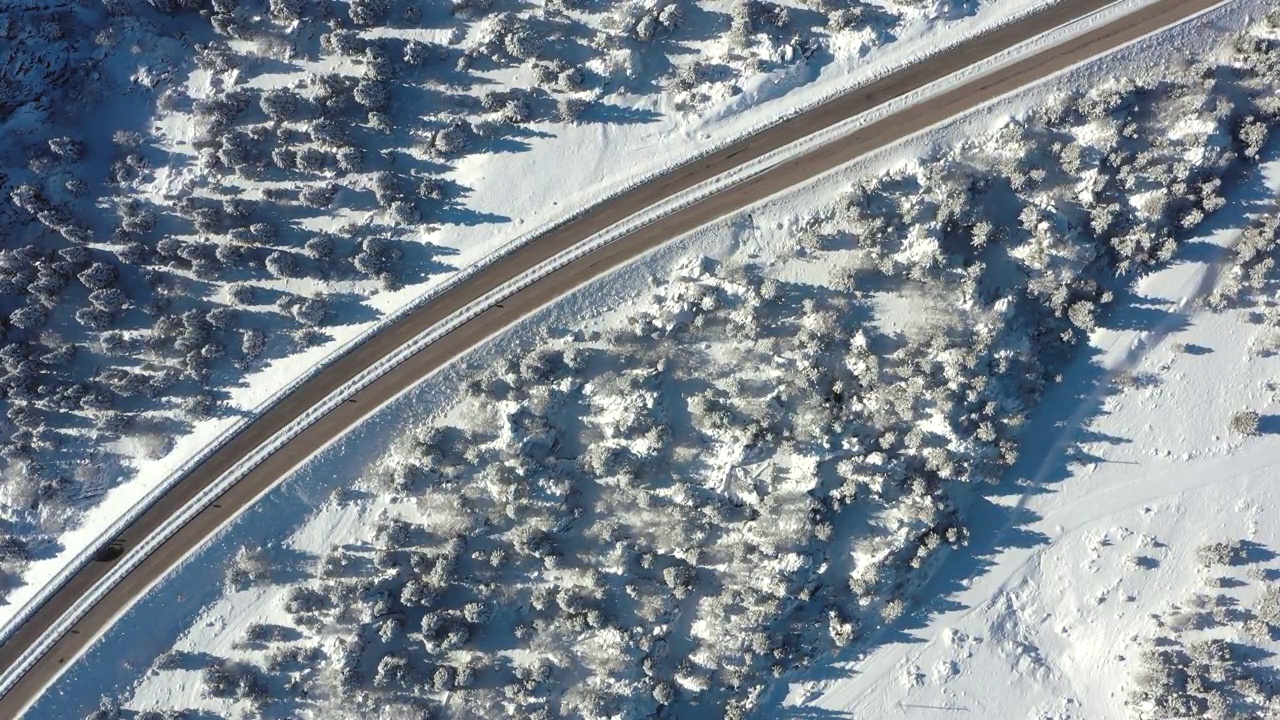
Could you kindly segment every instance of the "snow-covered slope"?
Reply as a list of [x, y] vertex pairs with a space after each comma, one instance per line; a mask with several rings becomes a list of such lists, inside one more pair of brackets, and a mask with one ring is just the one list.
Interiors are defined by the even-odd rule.
[[0, 10], [4, 75], [0, 87], [0, 186], [11, 201], [0, 214], [10, 242], [0, 266], [5, 292], [5, 437], [0, 529], [8, 546], [0, 617], [9, 617], [119, 515], [299, 376], [485, 256], [643, 178], [797, 109], [1037, 6], [1032, 0], [953, 4], [835, 3], [784, 6], [755, 2], [569, 4], [457, 3], [450, 7], [378, 2], [150, 2], [119, 0], [66, 6], [27, 0]]
[[[1264, 5], [1241, 2], [951, 125], [713, 226], [571, 296], [394, 402], [271, 493], [132, 609], [33, 711], [39, 716], [73, 716], [110, 694], [101, 718], [117, 708], [315, 717], [530, 716], [810, 716], [852, 708], [877, 718], [966, 710], [989, 717], [1162, 717], [1150, 705], [1265, 707], [1246, 674], [1265, 681], [1272, 601], [1265, 468], [1272, 453], [1271, 346], [1269, 298], [1279, 146], [1265, 131], [1275, 120], [1276, 22], [1236, 37]], [[1242, 660], [1200, 641], [1234, 633]], [[1147, 652], [1155, 633], [1170, 634], [1164, 654]], [[1173, 52], [1194, 58], [1190, 70], [1172, 63]]]
[[[905, 629], [903, 637], [842, 668], [848, 679], [797, 683], [791, 700], [861, 717], [911, 716], [907, 708], [953, 708], [989, 717], [1098, 718], [1169, 717], [1130, 700], [1150, 670], [1141, 657], [1157, 637], [1189, 642], [1216, 636], [1241, 644], [1235, 660], [1267, 689], [1262, 698], [1275, 698], [1274, 630], [1249, 626], [1250, 618], [1262, 616], [1273, 629], [1275, 622], [1258, 600], [1280, 577], [1277, 567], [1280, 458], [1275, 380], [1280, 364], [1267, 347], [1277, 333], [1253, 303], [1220, 313], [1201, 309], [1195, 301], [1215, 247], [1238, 240], [1239, 230], [1225, 227], [1200, 239], [1204, 258], [1160, 272], [1141, 285], [1133, 309], [1112, 319], [1135, 329], [1099, 333], [1094, 346], [1114, 351], [1099, 363], [1081, 361], [1068, 372], [1029, 426], [1028, 461], [1014, 471], [1014, 482], [975, 517], [996, 526], [981, 552], [987, 566], [976, 578], [948, 572], [936, 582], [957, 587], [944, 604], [925, 604], [930, 617]], [[1240, 556], [1224, 564], [1205, 563], [1200, 550], [1209, 544], [1246, 542]], [[1259, 435], [1245, 436], [1230, 427], [1240, 412], [1260, 413]], [[1244, 717], [1273, 717], [1280, 709], [1273, 700], [1235, 708]], [[1098, 366], [1125, 367], [1138, 384], [1118, 387], [1115, 376], [1100, 375]], [[1280, 167], [1271, 166], [1264, 189], [1270, 199], [1280, 190]], [[1231, 598], [1220, 612], [1196, 596]], [[1198, 611], [1215, 617], [1193, 622], [1175, 617]]]

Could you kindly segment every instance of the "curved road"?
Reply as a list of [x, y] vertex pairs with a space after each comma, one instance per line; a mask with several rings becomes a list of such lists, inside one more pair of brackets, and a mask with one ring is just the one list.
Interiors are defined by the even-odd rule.
[[[24, 653], [121, 560], [87, 563], [0, 646], [0, 674], [23, 673], [0, 700], [0, 718], [17, 718], [95, 638], [156, 581], [219, 528], [316, 451], [338, 437], [379, 406], [454, 359], [541, 306], [676, 237], [991, 100], [1216, 5], [1222, 0], [1159, 0], [1134, 12], [964, 83], [768, 169], [642, 227], [541, 278], [422, 349], [306, 428], [181, 527], [97, 602], [29, 668], [18, 668]], [[111, 543], [127, 553], [238, 462], [371, 365], [506, 282], [601, 231], [680, 192], [988, 58], [1015, 45], [1108, 6], [1111, 0], [1064, 0], [1057, 5], [943, 52], [659, 177], [585, 213], [512, 252], [432, 300], [328, 366], [243, 429], [166, 494]]]

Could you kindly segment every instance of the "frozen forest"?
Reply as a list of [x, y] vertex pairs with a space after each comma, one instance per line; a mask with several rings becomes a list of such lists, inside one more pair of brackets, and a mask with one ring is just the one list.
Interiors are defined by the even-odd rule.
[[[61, 536], [110, 491], [174, 451], [175, 442], [208, 421], [254, 412], [253, 402], [236, 400], [237, 391], [261, 399], [320, 361], [340, 328], [368, 325], [474, 258], [447, 238], [449, 228], [511, 225], [512, 218], [469, 208], [474, 180], [457, 169], [481, 158], [547, 150], [566, 127], [640, 128], [661, 114], [695, 116], [759, 83], [831, 61], [836, 55], [866, 55], [912, 24], [968, 15], [978, 6], [827, 0], [787, 6], [764, 0], [534, 4], [467, 0], [428, 4], [393, 0], [93, 0], [71, 3], [20, 0], [0, 10], [0, 233], [1, 332], [0, 457], [0, 599], [19, 583], [26, 562], [57, 553]], [[379, 303], [405, 287], [410, 296]]]
[[[758, 241], [734, 238], [720, 256], [687, 255], [638, 298], [533, 339], [498, 363], [470, 361], [450, 403], [424, 409], [426, 416], [316, 512], [343, 518], [327, 547], [313, 554], [292, 546], [244, 547], [226, 561], [224, 602], [236, 603], [234, 650], [216, 656], [184, 639], [149, 671], [169, 688], [199, 687], [195, 703], [176, 707], [163, 693], [107, 698], [92, 717], [190, 717], [584, 718], [769, 716], [766, 703], [794, 674], [874, 645], [913, 611], [919, 590], [946, 558], [968, 553], [970, 509], [1017, 461], [1024, 422], [1062, 370], [1139, 280], [1178, 257], [1182, 243], [1231, 202], [1241, 184], [1277, 153], [1271, 135], [1280, 119], [1280, 14], [1273, 14], [1213, 53], [1157, 73], [1061, 93], [989, 132], [855, 180], [834, 203], [801, 212], [793, 224], [751, 228]], [[1256, 566], [1247, 579], [1206, 579], [1223, 592], [1194, 597], [1142, 628], [1152, 639], [1117, 698], [1126, 697], [1135, 717], [1259, 718], [1276, 712], [1280, 689], [1269, 661], [1280, 620], [1271, 551], [1246, 541], [1208, 543], [1195, 552], [1207, 574]], [[1270, 196], [1223, 263], [1206, 312], [1246, 308], [1273, 323], [1280, 216]], [[1257, 434], [1263, 418], [1245, 408], [1218, 425], [1235, 438]], [[1138, 392], [1145, 378], [1122, 372], [1109, 391]], [[1220, 625], [1240, 632], [1225, 640], [1211, 632]], [[1137, 557], [1133, 573], [1155, 561]]]
[[1196, 550], [1206, 576], [1203, 591], [1170, 603], [1167, 611], [1153, 618], [1156, 627], [1138, 658], [1128, 703], [1136, 712], [1135, 717], [1245, 718], [1274, 716], [1280, 709], [1280, 676], [1271, 661], [1280, 635], [1280, 585], [1276, 570], [1259, 564], [1276, 558], [1271, 550], [1247, 541], [1211, 542]]

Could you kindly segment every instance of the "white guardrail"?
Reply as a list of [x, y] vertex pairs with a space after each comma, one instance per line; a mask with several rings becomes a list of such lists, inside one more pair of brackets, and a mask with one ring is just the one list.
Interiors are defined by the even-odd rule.
[[[0, 695], [6, 693], [87, 611], [175, 532], [268, 457], [320, 418], [406, 359], [504, 299], [550, 273], [667, 214], [673, 213], [786, 160], [848, 133], [905, 104], [938, 91], [953, 75], [925, 86], [877, 108], [796, 141], [665, 200], [594, 235], [578, 245], [522, 273], [378, 361], [295, 420], [200, 493], [162, 527], [124, 555], [120, 562], [54, 624], [0, 678]], [[374, 326], [331, 353], [327, 358], [259, 404], [258, 412], [278, 402], [355, 347], [525, 244], [594, 210], [598, 206], [670, 172], [676, 165], [648, 174], [574, 214], [542, 224], [460, 272], [444, 284], [385, 317]], [[35, 611], [91, 561], [95, 553], [129, 526], [196, 467], [213, 455], [255, 418], [255, 414], [230, 427], [129, 509], [23, 606], [0, 631], [0, 642], [6, 641]], [[856, 88], [875, 82], [908, 65], [919, 63], [978, 36], [1023, 19], [1060, 1], [1044, 0], [943, 46], [914, 53], [901, 63], [855, 83], [845, 85], [683, 160], [680, 165], [695, 162], [746, 138], [796, 117]], [[982, 64], [981, 73], [1009, 60], [1045, 36], [1038, 37], [997, 54]], [[1150, 0], [1122, 0], [1062, 26], [1071, 27], [1101, 13], [1142, 5]]]

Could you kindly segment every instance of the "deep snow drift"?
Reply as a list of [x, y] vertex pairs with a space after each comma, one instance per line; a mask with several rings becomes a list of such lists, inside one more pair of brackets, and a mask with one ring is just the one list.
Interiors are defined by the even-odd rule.
[[[892, 718], [922, 707], [971, 709], [996, 717], [1163, 717], [1177, 707], [1228, 717], [1269, 707], [1273, 540], [1260, 527], [1271, 495], [1248, 479], [1215, 484], [1194, 463], [1241, 461], [1237, 475], [1266, 461], [1271, 400], [1225, 392], [1222, 383], [1267, 377], [1272, 329], [1253, 342], [1240, 330], [1268, 320], [1276, 235], [1273, 125], [1280, 50], [1275, 16], [1237, 35], [1252, 6], [1243, 2], [1178, 32], [1202, 40], [1188, 67], [1164, 61], [1156, 39], [1067, 75], [1056, 92], [1035, 91], [709, 228], [569, 297], [394, 403], [268, 496], [133, 609], [33, 712], [72, 717], [109, 693], [99, 718], [127, 709], [279, 717], [491, 717], [772, 716], [846, 710]], [[1151, 485], [1169, 452], [1192, 462], [1168, 489]], [[1077, 533], [1111, 507], [1127, 519]], [[1039, 528], [1033, 508], [1073, 529]], [[1111, 612], [1133, 601], [1157, 615]], [[1214, 510], [1237, 506], [1239, 528]], [[1019, 689], [995, 694], [993, 677]]]

